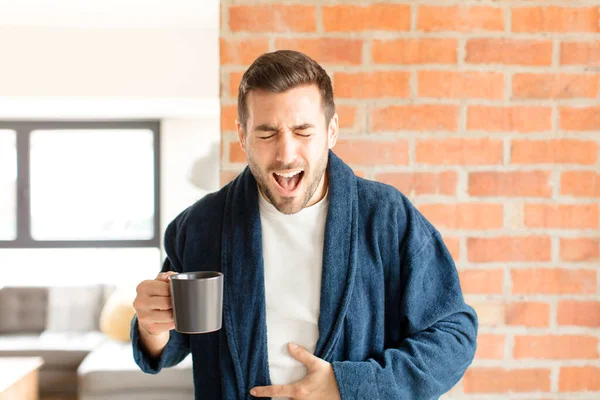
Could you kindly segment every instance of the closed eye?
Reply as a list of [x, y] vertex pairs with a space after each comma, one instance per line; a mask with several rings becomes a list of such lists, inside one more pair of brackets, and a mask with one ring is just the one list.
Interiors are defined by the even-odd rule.
[[297, 127], [296, 127], [294, 131], [296, 135], [303, 137], [310, 137], [313, 133], [309, 130], [314, 126], [310, 124], [305, 124]]
[[259, 137], [259, 139], [266, 140], [271, 138], [275, 136], [274, 134], [267, 136], [263, 136]]

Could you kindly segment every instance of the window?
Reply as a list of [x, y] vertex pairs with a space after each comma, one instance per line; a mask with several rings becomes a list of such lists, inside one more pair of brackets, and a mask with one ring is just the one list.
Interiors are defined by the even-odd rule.
[[15, 240], [17, 236], [16, 218], [17, 170], [16, 132], [11, 130], [0, 130], [0, 191], [3, 195], [0, 196], [0, 240]]
[[[81, 122], [5, 121], [0, 123], [0, 250], [0, 263], [4, 265], [8, 262], [29, 269], [35, 264], [48, 260], [57, 265], [68, 259], [74, 264], [97, 264], [98, 260], [117, 259], [132, 264], [160, 258], [160, 188], [159, 121], [125, 121]], [[157, 271], [157, 266], [152, 262], [147, 271]], [[74, 271], [73, 267], [62, 272]], [[31, 249], [47, 249], [38, 252]]]

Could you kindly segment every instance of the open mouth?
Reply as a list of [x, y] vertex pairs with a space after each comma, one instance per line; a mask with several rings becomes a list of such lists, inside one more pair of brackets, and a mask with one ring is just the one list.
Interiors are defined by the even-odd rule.
[[297, 188], [299, 187], [304, 175], [303, 169], [298, 171], [289, 172], [283, 173], [273, 173], [273, 176], [279, 190], [282, 195], [287, 196], [293, 195]]

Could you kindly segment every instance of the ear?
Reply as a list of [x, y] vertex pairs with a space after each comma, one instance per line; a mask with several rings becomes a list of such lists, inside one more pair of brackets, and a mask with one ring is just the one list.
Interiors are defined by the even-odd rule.
[[246, 152], [246, 145], [245, 141], [246, 137], [245, 133], [244, 128], [241, 124], [237, 118], [235, 122], [236, 123], [236, 127], [238, 135], [238, 139], [241, 147], [244, 152]]
[[331, 119], [331, 120], [328, 127], [328, 145], [329, 149], [333, 148], [337, 142], [338, 137], [339, 133], [339, 118], [337, 113], [335, 113]]

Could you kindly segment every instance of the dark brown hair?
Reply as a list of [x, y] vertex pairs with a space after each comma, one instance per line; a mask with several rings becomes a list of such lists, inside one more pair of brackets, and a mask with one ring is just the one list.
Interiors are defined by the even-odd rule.
[[264, 54], [255, 60], [242, 77], [238, 92], [238, 119], [245, 131], [248, 117], [247, 97], [251, 90], [260, 89], [275, 93], [280, 93], [298, 86], [316, 84], [321, 94], [321, 104], [325, 117], [326, 126], [328, 125], [335, 112], [335, 106], [331, 81], [325, 70], [315, 61], [303, 53], [290, 50], [281, 50]]

